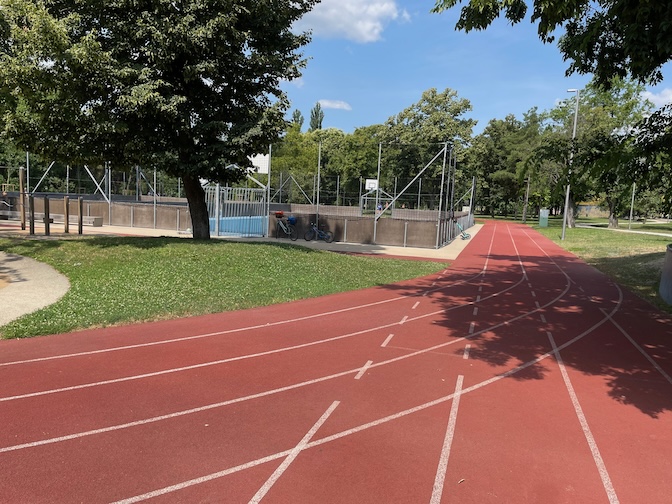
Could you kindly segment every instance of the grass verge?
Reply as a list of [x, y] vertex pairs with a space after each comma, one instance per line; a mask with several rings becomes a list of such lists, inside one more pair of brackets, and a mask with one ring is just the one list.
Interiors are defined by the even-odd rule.
[[0, 250], [27, 256], [48, 264], [69, 278], [71, 289], [58, 303], [16, 320], [0, 328], [2, 338], [16, 338], [67, 332], [80, 329], [196, 315], [249, 308], [392, 283], [433, 273], [445, 267], [445, 263], [372, 258], [317, 251], [286, 244], [257, 243], [253, 244], [224, 241], [197, 242], [176, 238], [94, 237], [74, 240], [29, 240], [20, 238], [0, 239]]
[[[611, 231], [605, 228], [575, 228], [566, 230], [565, 241], [561, 241], [562, 218], [549, 218], [549, 227], [541, 228], [536, 225], [532, 227], [607, 275], [639, 296], [664, 311], [672, 314], [672, 307], [663, 301], [658, 292], [662, 268], [665, 260], [667, 245], [672, 242], [672, 231], [669, 237], [643, 234]], [[669, 231], [664, 224], [662, 227], [651, 225], [644, 230], [665, 233]], [[643, 230], [643, 226], [638, 226], [638, 230]]]

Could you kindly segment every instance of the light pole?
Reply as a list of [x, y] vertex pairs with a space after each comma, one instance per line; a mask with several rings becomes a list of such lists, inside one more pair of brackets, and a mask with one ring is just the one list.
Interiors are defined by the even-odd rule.
[[[574, 147], [572, 144], [572, 149], [570, 152], [568, 176], [566, 194], [564, 211], [563, 216], [563, 224], [561, 240], [565, 240], [565, 233], [567, 224], [569, 207], [570, 185]], [[573, 127], [572, 138], [573, 142], [576, 136], [578, 116], [580, 89], [568, 89], [567, 92], [575, 92], [576, 94], [575, 110]]]

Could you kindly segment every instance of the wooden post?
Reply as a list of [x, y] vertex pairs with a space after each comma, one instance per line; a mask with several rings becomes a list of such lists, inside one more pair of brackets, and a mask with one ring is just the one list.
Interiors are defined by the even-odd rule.
[[78, 234], [81, 235], [83, 234], [83, 198], [79, 196], [78, 201]]
[[69, 197], [65, 195], [64, 200], [64, 233], [69, 233]]
[[29, 208], [29, 234], [34, 236], [35, 232], [35, 219], [34, 202], [34, 198], [33, 194], [28, 196]]
[[46, 195], [44, 198], [44, 220], [45, 232], [45, 236], [49, 236], [50, 234], [50, 218], [49, 199]]

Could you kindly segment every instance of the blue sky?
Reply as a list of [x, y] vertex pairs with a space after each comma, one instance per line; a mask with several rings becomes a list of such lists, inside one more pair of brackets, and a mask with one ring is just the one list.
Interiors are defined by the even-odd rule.
[[[521, 119], [524, 112], [535, 106], [541, 111], [551, 109], [559, 100], [574, 96], [566, 92], [570, 88], [581, 88], [590, 80], [590, 76], [575, 75], [564, 77], [567, 66], [555, 44], [541, 44], [534, 26], [528, 20], [512, 27], [503, 20], [497, 20], [486, 31], [466, 33], [453, 30], [460, 11], [456, 9], [440, 14], [430, 14], [433, 0], [323, 0], [313, 11], [299, 22], [298, 28], [313, 30], [312, 42], [302, 50], [309, 60], [301, 79], [282, 85], [291, 100], [291, 111], [298, 108], [305, 117], [304, 131], [309, 123], [310, 111], [319, 100], [325, 113], [323, 128], [334, 127], [350, 133], [357, 127], [381, 123], [419, 100], [424, 90], [450, 88], [471, 102], [473, 109], [466, 117], [478, 120], [474, 133], [480, 133], [491, 118], [500, 119], [511, 113]], [[672, 102], [672, 64], [662, 67], [665, 78], [659, 85], [649, 88], [647, 97], [657, 105]]]

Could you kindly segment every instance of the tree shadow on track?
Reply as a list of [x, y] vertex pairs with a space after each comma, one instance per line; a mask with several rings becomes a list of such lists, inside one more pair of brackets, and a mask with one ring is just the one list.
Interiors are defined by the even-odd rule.
[[[513, 287], [522, 276], [517, 256], [490, 256], [490, 260], [500, 265], [489, 268], [485, 275], [470, 282], [471, 293], [464, 287], [458, 296], [451, 295], [448, 288], [443, 296], [435, 295], [432, 299], [442, 301], [446, 310], [439, 324], [453, 337], [466, 337], [473, 342], [468, 358], [487, 363], [498, 376], [519, 366], [525, 366], [506, 378], [520, 381], [545, 379], [549, 371], [557, 366], [554, 355], [535, 361], [553, 350], [548, 333], [552, 335], [565, 365], [588, 376], [602, 377], [609, 389], [609, 397], [622, 404], [633, 406], [654, 419], [672, 409], [672, 318], [623, 289], [624, 299], [614, 314], [614, 320], [659, 367], [659, 371], [606, 315], [617, 307], [618, 289], [607, 277], [582, 261], [565, 256], [543, 257], [522, 257], [529, 278]], [[459, 270], [455, 275], [449, 268], [447, 282], [465, 280], [468, 276]], [[569, 291], [562, 295], [568, 281], [557, 266], [570, 275]], [[450, 309], [459, 301], [470, 304], [460, 309]], [[474, 322], [473, 336], [469, 334], [469, 323]], [[536, 300], [543, 307], [534, 313]], [[473, 316], [473, 307], [479, 307], [478, 316]], [[463, 355], [462, 345], [454, 354]], [[480, 292], [481, 302], [475, 301]], [[508, 261], [510, 267], [501, 266]], [[533, 289], [537, 297], [530, 296]]]

